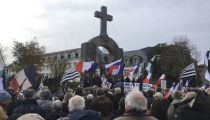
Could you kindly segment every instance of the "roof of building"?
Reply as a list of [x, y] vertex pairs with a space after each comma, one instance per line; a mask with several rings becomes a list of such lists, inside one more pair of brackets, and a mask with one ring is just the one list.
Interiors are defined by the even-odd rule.
[[79, 48], [74, 48], [76, 49], [65, 50], [56, 52], [46, 53], [42, 56], [48, 56], [58, 54], [63, 54], [72, 52], [76, 52], [80, 53], [81, 51], [81, 49]]

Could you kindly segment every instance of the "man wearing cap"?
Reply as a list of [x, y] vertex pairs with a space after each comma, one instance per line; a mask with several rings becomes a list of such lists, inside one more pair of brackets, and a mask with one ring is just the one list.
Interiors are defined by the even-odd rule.
[[11, 99], [11, 96], [8, 92], [3, 90], [4, 91], [0, 91], [0, 120], [6, 120], [8, 116], [7, 115], [6, 110], [6, 106], [10, 103]]

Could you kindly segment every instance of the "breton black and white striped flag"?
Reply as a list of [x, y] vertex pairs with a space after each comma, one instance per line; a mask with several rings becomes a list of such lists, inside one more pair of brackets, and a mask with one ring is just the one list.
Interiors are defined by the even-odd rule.
[[180, 79], [187, 78], [187, 77], [196, 76], [196, 72], [194, 63], [193, 63], [189, 65], [184, 69], [183, 69], [180, 75]]
[[76, 70], [70, 70], [66, 72], [63, 77], [60, 83], [62, 84], [62, 83], [66, 81], [73, 80], [80, 77], [80, 73], [75, 71]]
[[207, 69], [205, 75], [205, 79], [209, 81], [210, 81], [210, 51], [207, 51], [205, 58], [205, 64]]

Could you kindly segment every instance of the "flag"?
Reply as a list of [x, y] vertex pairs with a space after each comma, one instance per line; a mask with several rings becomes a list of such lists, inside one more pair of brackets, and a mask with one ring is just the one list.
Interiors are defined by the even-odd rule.
[[209, 81], [210, 81], [210, 52], [209, 50], [206, 54], [205, 59], [205, 64], [207, 69], [205, 75], [205, 79]]
[[147, 77], [143, 80], [143, 84], [144, 83], [150, 84], [149, 83], [151, 76], [152, 73], [150, 72], [149, 71]]
[[175, 88], [175, 84], [173, 84], [169, 91], [164, 98], [165, 99], [167, 99], [173, 92]]
[[38, 85], [36, 80], [35, 75], [34, 67], [32, 66], [28, 66], [27, 68], [23, 69], [16, 74], [10, 82], [9, 81], [10, 87], [11, 87], [15, 90], [14, 91], [18, 93], [19, 92], [22, 90], [26, 89], [30, 87], [32, 87], [36, 89], [38, 88]]
[[137, 74], [139, 70], [139, 65], [135, 65], [134, 67], [129, 68], [128, 73], [128, 75], [137, 75]]
[[95, 71], [97, 69], [98, 65], [97, 63], [94, 63], [94, 61], [87, 62], [83, 62], [81, 61], [75, 65], [75, 70], [80, 73], [84, 73], [86, 71]]
[[165, 80], [165, 74], [162, 74], [160, 78], [156, 81], [156, 84], [157, 86], [161, 84], [161, 80]]
[[123, 73], [124, 65], [121, 61], [121, 59], [116, 61], [115, 61], [106, 65], [105, 66], [106, 70], [108, 70], [108, 73], [112, 75], [124, 74]]
[[4, 64], [2, 63], [2, 59], [0, 62], [0, 90], [4, 90], [5, 88], [5, 75]]
[[62, 79], [60, 83], [62, 84], [62, 83], [66, 81], [73, 80], [80, 77], [80, 73], [74, 70], [70, 70], [68, 71], [64, 74]]
[[147, 65], [145, 69], [149, 72], [150, 71], [151, 71], [152, 62], [155, 60], [156, 56], [157, 55], [153, 56], [149, 63]]
[[196, 76], [195, 66], [193, 62], [192, 64], [188, 65], [185, 69], [183, 69], [180, 75], [180, 79], [187, 78], [187, 77]]

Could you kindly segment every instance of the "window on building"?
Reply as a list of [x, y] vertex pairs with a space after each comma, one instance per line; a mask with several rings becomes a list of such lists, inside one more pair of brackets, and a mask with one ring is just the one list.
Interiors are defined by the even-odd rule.
[[129, 59], [125, 59], [125, 61], [124, 61], [126, 65], [129, 65]]
[[60, 55], [60, 59], [64, 59], [64, 55]]
[[45, 62], [45, 58], [42, 58], [42, 61]]
[[134, 60], [134, 64], [138, 64], [139, 62], [137, 57], [135, 57]]
[[78, 58], [79, 56], [79, 54], [77, 53], [75, 53], [75, 58]]
[[56, 56], [54, 56], [54, 60], [57, 60], [58, 57]]
[[71, 54], [68, 54], [68, 58], [71, 58]]
[[74, 58], [75, 58], [75, 54], [76, 53], [72, 52], [71, 57]]
[[130, 64], [133, 64], [133, 60], [134, 59], [130, 58]]

